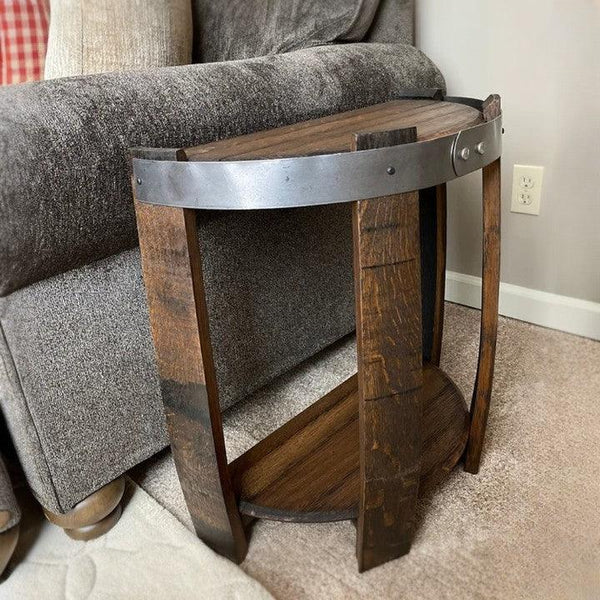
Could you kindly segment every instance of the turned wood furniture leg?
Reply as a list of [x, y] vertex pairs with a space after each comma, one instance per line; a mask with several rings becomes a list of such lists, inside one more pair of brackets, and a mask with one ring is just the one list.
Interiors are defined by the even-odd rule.
[[68, 536], [77, 540], [89, 540], [99, 537], [111, 529], [118, 521], [121, 515], [121, 507], [120, 503], [125, 489], [125, 478], [120, 477], [101, 488], [86, 498], [65, 514], [54, 513], [48, 510], [44, 509], [45, 516], [50, 522], [63, 528]]
[[164, 406], [174, 459], [185, 499], [198, 536], [217, 552], [238, 563], [242, 561], [247, 551], [247, 542], [228, 470], [206, 307], [195, 212], [191, 210], [143, 204], [136, 201], [136, 212], [144, 278], [147, 294], [152, 334], [155, 348]]
[[498, 319], [498, 304], [500, 273], [500, 221], [501, 199], [501, 170], [500, 159], [498, 159], [483, 169], [483, 257], [482, 280], [482, 301], [478, 366], [471, 407], [471, 424], [465, 458], [465, 470], [471, 473], [478, 473], [489, 410], [493, 379]]
[[444, 312], [446, 267], [447, 203], [446, 183], [436, 186], [436, 238], [435, 242], [436, 246], [435, 287], [433, 337], [430, 362], [436, 366], [440, 365], [443, 332]]
[[[413, 535], [416, 503], [419, 485], [422, 439], [422, 414], [421, 391], [423, 383], [418, 192], [356, 202], [353, 211], [353, 219], [358, 360], [360, 474], [358, 519], [357, 524], [357, 558], [361, 572], [403, 555], [409, 551]], [[416, 128], [356, 135], [355, 150], [408, 143], [416, 140]]]

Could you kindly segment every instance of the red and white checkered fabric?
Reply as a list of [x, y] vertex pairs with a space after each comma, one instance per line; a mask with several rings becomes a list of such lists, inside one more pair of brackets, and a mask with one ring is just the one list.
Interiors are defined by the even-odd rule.
[[43, 74], [48, 34], [49, 16], [49, 0], [0, 0], [0, 85], [43, 79]]

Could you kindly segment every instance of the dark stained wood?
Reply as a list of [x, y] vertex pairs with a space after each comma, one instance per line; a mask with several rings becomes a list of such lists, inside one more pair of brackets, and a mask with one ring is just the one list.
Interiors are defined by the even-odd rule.
[[[483, 232], [482, 300], [479, 353], [477, 371], [470, 411], [471, 419], [469, 438], [465, 454], [465, 471], [476, 474], [479, 469], [491, 398], [495, 360], [498, 320], [498, 310], [500, 275], [501, 172], [501, 160], [498, 159], [482, 170], [483, 191], [482, 196]], [[484, 100], [482, 110], [484, 121], [488, 122], [498, 117], [501, 113], [501, 99], [499, 95], [493, 94]]]
[[449, 376], [436, 366], [426, 363], [423, 372], [424, 381], [423, 392], [423, 427], [422, 458], [419, 491], [420, 497], [430, 493], [456, 465], [463, 456], [467, 441], [470, 420], [466, 401], [458, 388]]
[[[389, 103], [288, 126], [224, 140], [194, 148], [182, 149], [175, 154], [179, 160], [213, 160], [275, 157], [327, 152], [348, 151], [352, 149], [352, 134], [357, 131], [373, 131], [419, 125], [419, 140], [434, 138], [482, 122], [481, 114], [472, 108], [433, 100], [411, 100]], [[202, 518], [203, 510], [194, 499], [202, 483], [193, 479], [200, 466], [201, 461], [175, 454], [181, 480], [191, 480], [183, 486], [189, 488], [186, 498], [190, 512], [197, 515], [196, 522]], [[165, 362], [171, 364], [178, 359], [172, 354], [180, 352], [178, 339], [173, 340], [167, 339], [162, 345]], [[157, 328], [163, 330], [162, 335], [169, 338], [170, 334], [160, 327], [160, 318], [157, 318]], [[181, 432], [171, 429], [171, 438], [181, 437]], [[219, 471], [224, 478], [223, 465], [219, 462]], [[172, 159], [170, 150], [167, 155], [158, 158]], [[230, 495], [226, 492], [225, 499], [230, 503]], [[199, 531], [200, 536], [206, 539], [206, 535]], [[227, 512], [232, 513], [229, 504]], [[217, 421], [213, 420], [213, 430]], [[184, 444], [185, 440], [174, 446]], [[217, 440], [221, 436], [214, 434]], [[159, 279], [163, 276], [157, 273]], [[226, 483], [224, 489], [229, 489]]]
[[471, 424], [465, 459], [465, 470], [472, 473], [478, 473], [490, 404], [494, 369], [498, 319], [498, 304], [500, 273], [500, 222], [501, 200], [501, 166], [499, 158], [483, 169], [483, 257], [482, 280], [482, 302], [478, 366], [471, 406]]
[[432, 100], [399, 100], [287, 126], [222, 140], [192, 148], [181, 149], [178, 155], [182, 160], [202, 160], [268, 158], [348, 151], [350, 137], [356, 132], [367, 131], [372, 132], [417, 127], [419, 141], [439, 137], [482, 122], [482, 116], [479, 111], [468, 106]]
[[174, 459], [186, 502], [198, 536], [219, 553], [241, 563], [247, 551], [247, 543], [228, 471], [206, 308], [195, 212], [185, 209], [146, 205], [136, 201], [135, 204], [144, 278], [164, 406]]
[[[240, 498], [242, 512], [256, 516], [283, 520], [316, 521], [338, 520], [352, 517], [356, 514], [358, 488], [349, 481], [346, 487], [343, 482], [347, 477], [356, 479], [358, 462], [357, 380], [355, 376], [346, 381], [271, 434], [233, 462], [230, 466], [235, 486]], [[326, 478], [335, 472], [335, 480], [330, 488]]]
[[[418, 191], [356, 202], [353, 208], [353, 218], [359, 406], [359, 511], [357, 525], [357, 555], [359, 568], [361, 572], [403, 555], [409, 551], [415, 524], [415, 511], [420, 477], [422, 436], [422, 346], [419, 217]], [[415, 141], [416, 129], [364, 134], [356, 134], [354, 150], [395, 145]]]
[[498, 117], [501, 113], [501, 100], [500, 96], [496, 94], [492, 94], [485, 99], [482, 106], [482, 112], [484, 121], [487, 122], [492, 120]]
[[440, 364], [443, 333], [445, 294], [447, 229], [447, 194], [446, 183], [436, 186], [436, 247], [435, 286], [434, 311], [433, 336], [431, 354], [431, 362], [437, 366]]
[[[241, 512], [256, 517], [286, 521], [319, 522], [356, 518], [358, 514], [359, 475], [358, 420], [358, 383], [355, 375], [288, 422], [230, 464], [234, 485], [239, 496]], [[469, 421], [466, 403], [460, 391], [445, 373], [432, 365], [426, 365], [423, 372], [423, 444], [420, 494], [429, 491], [452, 469], [463, 454], [467, 438]]]

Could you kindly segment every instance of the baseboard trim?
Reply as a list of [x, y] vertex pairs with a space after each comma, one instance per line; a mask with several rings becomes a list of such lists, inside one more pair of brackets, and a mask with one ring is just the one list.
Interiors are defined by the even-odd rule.
[[[598, 340], [600, 340], [600, 303], [593, 302], [522, 287], [506, 283], [500, 283], [499, 313], [508, 317]], [[446, 275], [446, 300], [476, 308], [481, 308], [481, 278], [456, 272], [448, 271]]]

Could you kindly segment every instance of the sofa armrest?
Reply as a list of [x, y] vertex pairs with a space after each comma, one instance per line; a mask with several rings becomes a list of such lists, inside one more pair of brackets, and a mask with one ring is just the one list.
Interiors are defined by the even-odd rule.
[[29, 284], [113, 254], [138, 244], [130, 189], [128, 148], [136, 146], [173, 147], [190, 146], [391, 100], [404, 88], [444, 87], [442, 76], [428, 58], [411, 46], [396, 44], [352, 44], [319, 47], [255, 59], [69, 78], [0, 88], [0, 296]]

